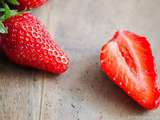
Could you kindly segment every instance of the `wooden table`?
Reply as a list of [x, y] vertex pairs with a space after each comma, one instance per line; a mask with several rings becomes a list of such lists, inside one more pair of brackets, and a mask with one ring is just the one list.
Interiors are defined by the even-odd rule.
[[150, 40], [153, 49], [158, 71], [160, 71], [160, 66], [158, 65], [160, 58], [160, 12], [160, 0], [83, 0], [50, 0], [47, 4], [39, 9], [33, 11], [34, 14], [41, 18], [44, 23], [55, 38], [56, 40], [69, 55], [71, 59], [70, 69], [65, 73], [58, 76], [32, 69], [27, 69], [11, 63], [2, 56], [0, 60], [0, 120], [160, 120], [160, 109], [152, 111], [145, 111], [135, 103], [108, 79], [101, 71], [99, 65], [99, 54], [100, 48], [105, 41], [110, 39], [115, 31], [119, 29], [128, 29], [138, 33], [147, 35]]

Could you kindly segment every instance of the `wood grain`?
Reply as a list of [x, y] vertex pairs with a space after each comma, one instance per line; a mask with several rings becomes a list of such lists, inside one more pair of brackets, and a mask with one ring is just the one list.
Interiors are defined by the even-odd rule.
[[[153, 40], [159, 38], [153, 30], [157, 30], [155, 25], [159, 23], [160, 16], [151, 14], [157, 12], [156, 2], [154, 3], [149, 0], [145, 1], [143, 0], [127, 1], [127, 0], [119, 2], [118, 0], [98, 0], [100, 1], [92, 0], [60, 0], [54, 0], [48, 5], [49, 9], [49, 17], [47, 25], [50, 32], [54, 32], [56, 40], [60, 43], [65, 50], [70, 55], [71, 61], [70, 69], [64, 74], [60, 76], [52, 77], [45, 74], [44, 88], [41, 117], [41, 120], [109, 120], [121, 119], [124, 120], [156, 120], [160, 119], [160, 115], [158, 114], [160, 110], [158, 109], [154, 111], [146, 112], [130, 99], [119, 89], [110, 81], [106, 81], [107, 78], [101, 72], [99, 68], [99, 51], [101, 46], [106, 39], [110, 39], [115, 30], [123, 28], [131, 30], [136, 32], [140, 34], [152, 35], [150, 41], [153, 47], [154, 54], [156, 54], [156, 62], [159, 58], [159, 56], [156, 49], [160, 43], [159, 41]], [[153, 15], [153, 18], [149, 17]], [[154, 22], [154, 25], [150, 24]], [[146, 3], [144, 6], [144, 2]]]
[[0, 120], [39, 120], [40, 107], [41, 93], [42, 80], [43, 76], [40, 73], [42, 72], [35, 71], [31, 69], [32, 70], [27, 70], [18, 66], [14, 65], [13, 64], [8, 62], [4, 62], [4, 61], [8, 61], [3, 59], [1, 60], [0, 61], [0, 107]]
[[[0, 111], [0, 120], [40, 120], [41, 109], [43, 88], [44, 76], [44, 72], [36, 70], [30, 69], [28, 69], [15, 65], [7, 60], [4, 56], [1, 56], [0, 63]], [[41, 8], [38, 12], [42, 13], [40, 14], [35, 11], [32, 13], [35, 14], [39, 17], [38, 15], [42, 15], [43, 16], [44, 10], [46, 8]], [[46, 22], [45, 17], [42, 17], [41, 18], [44, 24], [46, 24]]]
[[115, 31], [118, 29], [127, 29], [137, 33], [147, 35], [151, 44], [157, 65], [158, 72], [159, 74], [160, 68], [159, 64], [160, 56], [159, 52], [160, 44], [159, 38], [160, 34], [159, 23], [160, 19], [159, 8], [160, 1], [144, 0], [125, 0], [121, 1], [117, 0], [50, 0], [45, 6], [33, 11], [33, 14], [40, 18], [47, 27], [47, 28], [64, 50], [69, 54], [71, 61], [69, 69], [66, 73], [58, 76], [43, 72], [31, 69], [26, 69], [13, 64], [9, 62], [2, 56], [0, 60], [0, 120], [116, 120], [160, 120], [160, 109], [149, 111], [145, 111], [134, 102], [109, 80], [101, 71], [99, 65], [99, 54], [100, 48], [105, 41], [110, 39]]

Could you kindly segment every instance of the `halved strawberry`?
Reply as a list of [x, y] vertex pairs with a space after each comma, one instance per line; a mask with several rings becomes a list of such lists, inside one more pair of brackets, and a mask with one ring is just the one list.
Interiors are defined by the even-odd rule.
[[103, 70], [114, 82], [116, 84], [121, 88], [131, 97], [136, 101], [142, 106], [147, 109], [152, 109], [158, 107], [158, 106], [160, 102], [160, 93], [158, 89], [157, 81], [157, 75], [155, 67], [154, 58], [153, 59], [151, 48], [149, 43], [145, 37], [139, 36], [135, 34], [128, 31], [118, 31], [110, 41], [105, 44], [104, 45], [101, 50], [100, 60], [101, 64], [101, 67]]

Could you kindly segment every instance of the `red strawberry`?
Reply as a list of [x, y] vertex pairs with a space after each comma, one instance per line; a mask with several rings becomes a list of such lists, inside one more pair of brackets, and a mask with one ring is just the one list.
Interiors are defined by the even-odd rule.
[[157, 86], [157, 75], [155, 67], [154, 59], [152, 55], [152, 51], [151, 50], [150, 45], [146, 38], [127, 31], [120, 31], [115, 34], [113, 38], [102, 47], [100, 57], [101, 67], [103, 70], [112, 80], [116, 84], [121, 88], [131, 97], [136, 101], [142, 106], [147, 109], [152, 109], [158, 107], [159, 103], [159, 98], [160, 94]]
[[32, 15], [28, 13], [26, 13], [19, 15], [10, 17], [9, 19], [4, 22], [4, 24], [8, 29], [8, 33], [1, 36], [3, 37], [2, 44], [2, 48], [5, 53], [9, 59], [17, 64], [23, 65], [23, 66], [36, 68], [54, 73], [61, 73], [65, 71], [68, 67], [69, 60], [67, 56], [60, 48], [51, 37], [50, 35], [40, 21], [38, 20]]
[[17, 7], [20, 9], [28, 9], [35, 8], [39, 7], [48, 1], [49, 0], [18, 0], [18, 1], [20, 5]]

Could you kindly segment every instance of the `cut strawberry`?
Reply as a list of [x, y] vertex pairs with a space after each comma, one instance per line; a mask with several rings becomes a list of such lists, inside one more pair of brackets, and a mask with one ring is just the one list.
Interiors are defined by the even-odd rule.
[[101, 67], [103, 70], [114, 82], [116, 84], [121, 88], [130, 96], [142, 106], [147, 109], [152, 109], [158, 107], [159, 103], [159, 99], [160, 93], [158, 89], [157, 81], [157, 75], [155, 67], [154, 58], [153, 59], [151, 48], [149, 43], [146, 38], [127, 31], [120, 31], [115, 34], [113, 38], [102, 47], [100, 57]]

